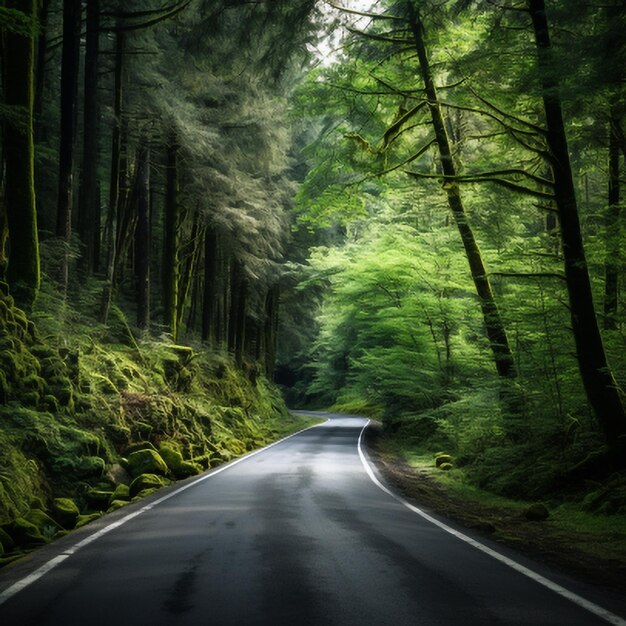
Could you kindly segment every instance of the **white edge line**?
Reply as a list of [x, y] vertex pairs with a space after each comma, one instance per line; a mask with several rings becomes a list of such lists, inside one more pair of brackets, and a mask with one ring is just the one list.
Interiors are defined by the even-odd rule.
[[423, 511], [393, 492], [380, 482], [374, 473], [362, 449], [362, 442], [363, 434], [370, 423], [368, 419], [358, 437], [358, 452], [363, 465], [372, 482], [383, 491], [410, 510], [441, 529], [502, 563], [591, 613], [616, 626], [626, 626], [626, 620], [621, 617], [565, 588], [474, 539], [454, 529]]
[[42, 577], [79, 550], [100, 538], [111, 531], [118, 528], [134, 518], [194, 486], [225, 471], [246, 460], [308, 430], [321, 426], [329, 420], [303, 429], [259, 449], [251, 452], [200, 477], [192, 482], [188, 483], [116, 521], [106, 526], [71, 546], [63, 552], [45, 563], [33, 572], [19, 580], [0, 593], [0, 606], [21, 591]]

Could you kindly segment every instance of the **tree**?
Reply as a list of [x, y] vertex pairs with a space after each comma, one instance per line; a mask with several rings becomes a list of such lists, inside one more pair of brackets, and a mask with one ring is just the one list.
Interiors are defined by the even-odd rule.
[[64, 242], [65, 250], [60, 270], [60, 279], [63, 291], [67, 290], [69, 275], [69, 247], [71, 242], [73, 198], [73, 182], [76, 141], [78, 84], [80, 57], [80, 39], [82, 20], [82, 0], [63, 0], [63, 38], [61, 84], [61, 116], [59, 158], [59, 175], [56, 235]]
[[5, 102], [13, 113], [12, 118], [4, 122], [3, 141], [5, 168], [5, 195], [10, 247], [7, 278], [15, 299], [19, 306], [30, 308], [36, 299], [40, 284], [40, 271], [34, 175], [33, 109], [34, 101], [34, 44], [36, 29], [36, 0], [29, 0], [26, 6], [22, 0], [8, 0], [4, 6], [16, 12], [16, 24], [4, 25], [3, 78]]
[[611, 446], [625, 445], [626, 425], [626, 414], [618, 387], [608, 363], [595, 311], [590, 280], [579, 220], [577, 202], [570, 161], [557, 77], [551, 57], [551, 44], [544, 0], [529, 0], [528, 7], [531, 16], [537, 50], [537, 62], [540, 76], [547, 129], [546, 139], [550, 152], [549, 156], [554, 178], [555, 202], [558, 212], [563, 249], [564, 265], [573, 331], [581, 377], [590, 403]]
[[99, 271], [100, 243], [100, 226], [101, 214], [98, 172], [100, 108], [99, 101], [100, 21], [100, 0], [89, 0], [86, 9], [86, 40], [84, 82], [83, 152], [82, 159], [82, 173], [80, 193], [79, 232], [84, 247], [83, 264], [88, 274]]
[[498, 373], [502, 378], [516, 378], [515, 363], [504, 326], [493, 293], [487, 271], [482, 256], [466, 214], [457, 180], [457, 173], [431, 69], [424, 40], [424, 27], [419, 13], [412, 1], [407, 2], [408, 17], [413, 36], [428, 105], [439, 152], [444, 184], [450, 208], [463, 242], [475, 287], [482, 309], [486, 332], [489, 339]]

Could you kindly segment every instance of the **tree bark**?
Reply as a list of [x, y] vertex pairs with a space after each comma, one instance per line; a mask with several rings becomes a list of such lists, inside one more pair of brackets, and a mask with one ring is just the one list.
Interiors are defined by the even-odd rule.
[[604, 329], [609, 330], [617, 329], [618, 284], [621, 252], [620, 221], [620, 182], [619, 178], [620, 168], [620, 152], [618, 132], [619, 119], [616, 106], [612, 105], [611, 109], [609, 125], [608, 186], [608, 208], [606, 218], [606, 249], [605, 272], [604, 309]]
[[112, 300], [116, 276], [117, 254], [118, 210], [120, 202], [120, 169], [122, 126], [122, 113], [125, 53], [125, 34], [121, 31], [117, 31], [116, 35], [115, 58], [114, 85], [113, 119], [109, 197], [109, 201], [106, 230], [107, 266], [105, 285], [103, 289], [100, 316], [101, 321], [106, 324]]
[[82, 265], [89, 275], [99, 270], [100, 242], [100, 203], [98, 178], [97, 174], [99, 149], [99, 101], [98, 96], [99, 72], [100, 0], [89, 0], [87, 4], [86, 23], [86, 41], [84, 83], [84, 117], [83, 140], [82, 175], [78, 225], [80, 238], [84, 246], [84, 252]]
[[166, 147], [167, 156], [166, 171], [166, 190], [164, 224], [163, 280], [163, 301], [164, 313], [163, 322], [171, 334], [175, 342], [177, 340], [178, 326], [179, 270], [179, 244], [178, 239], [180, 216], [179, 199], [178, 156], [178, 148], [173, 131]]
[[59, 171], [57, 217], [57, 235], [65, 244], [66, 248], [64, 253], [60, 275], [63, 291], [66, 292], [69, 276], [69, 247], [71, 240], [71, 222], [73, 198], [73, 177], [76, 136], [79, 63], [80, 59], [80, 42], [82, 11], [82, 0], [63, 0], [63, 36], [61, 82], [61, 116], [59, 158]]
[[5, 122], [3, 130], [5, 168], [5, 198], [10, 250], [7, 271], [7, 278], [14, 298], [19, 307], [29, 309], [36, 299], [40, 283], [40, 269], [34, 177], [34, 144], [33, 133], [35, 29], [37, 4], [35, 0], [6, 0], [6, 8], [23, 12], [32, 19], [33, 31], [32, 36], [24, 36], [7, 30], [4, 34], [5, 38], [3, 78], [6, 105], [24, 111], [24, 118], [18, 123]]
[[235, 355], [235, 360], [237, 364], [241, 365], [243, 361], [245, 338], [247, 302], [247, 285], [246, 280], [243, 274], [243, 264], [238, 260], [233, 258], [231, 268], [230, 291], [230, 304], [228, 326], [228, 350]]
[[34, 117], [35, 139], [36, 144], [42, 139], [43, 135], [42, 112], [43, 114], [43, 95], [45, 83], [46, 69], [46, 50], [48, 38], [47, 33], [49, 14], [50, 0], [44, 0], [40, 3], [39, 16], [39, 30], [37, 42], [35, 84], [34, 107]]
[[202, 324], [202, 340], [214, 345], [217, 338], [216, 327], [216, 312], [217, 308], [216, 295], [217, 268], [218, 254], [218, 241], [217, 234], [214, 228], [206, 228], [204, 239], [204, 278], [203, 301]]
[[265, 317], [264, 330], [263, 351], [264, 367], [266, 376], [271, 380], [274, 376], [276, 356], [276, 347], [278, 323], [279, 286], [275, 285], [267, 291], [265, 303]]
[[137, 325], [141, 330], [148, 331], [150, 322], [150, 247], [151, 243], [150, 214], [150, 152], [148, 142], [144, 138], [138, 150], [136, 175], [137, 185], [137, 204], [136, 255], [137, 303]]
[[493, 293], [479, 247], [466, 214], [458, 184], [454, 180], [457, 174], [443, 116], [430, 66], [424, 39], [423, 26], [421, 19], [412, 2], [407, 2], [408, 14], [425, 89], [433, 127], [440, 156], [440, 161], [444, 178], [444, 188], [446, 192], [449, 206], [461, 237], [482, 311], [486, 332], [494, 358], [497, 373], [501, 377], [511, 379], [518, 375], [506, 332]]
[[581, 232], [575, 191], [562, 112], [558, 81], [550, 55], [551, 46], [547, 19], [543, 0], [528, 0], [536, 43], [538, 63], [543, 93], [543, 100], [547, 129], [547, 139], [554, 179], [555, 201], [558, 210], [563, 248], [564, 263], [572, 326], [581, 378], [590, 404], [604, 432], [607, 441], [610, 446], [617, 446], [626, 434], [626, 415], [618, 387], [608, 363], [594, 308], [591, 285]]

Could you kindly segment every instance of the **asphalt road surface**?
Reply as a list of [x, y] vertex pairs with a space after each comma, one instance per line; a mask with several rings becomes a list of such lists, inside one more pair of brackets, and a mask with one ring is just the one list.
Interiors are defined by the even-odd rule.
[[[170, 488], [120, 510], [48, 546], [0, 574], [0, 626], [189, 625], [420, 625], [528, 625], [588, 626], [610, 623], [626, 625], [623, 599], [579, 584], [492, 544], [471, 545], [472, 538], [454, 536], [455, 529], [436, 525], [381, 488], [359, 449], [359, 438], [366, 419], [331, 415], [329, 421], [207, 475]], [[555, 591], [544, 585], [555, 583]]]

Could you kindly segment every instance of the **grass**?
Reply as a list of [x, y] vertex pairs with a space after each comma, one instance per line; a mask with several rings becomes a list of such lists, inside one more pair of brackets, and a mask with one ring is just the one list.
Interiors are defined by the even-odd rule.
[[594, 583], [603, 585], [626, 593], [626, 514], [607, 515], [583, 510], [585, 490], [564, 494], [554, 493], [543, 500], [549, 511], [549, 518], [544, 521], [529, 521], [524, 515], [531, 502], [495, 494], [473, 484], [463, 468], [455, 467], [444, 472], [435, 466], [435, 454], [404, 439], [378, 433], [370, 443], [373, 454], [387, 479], [409, 499], [479, 532], [485, 532], [498, 541], [508, 544], [536, 558], [550, 562]]

